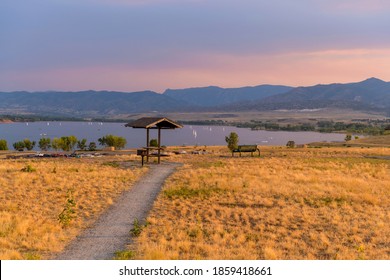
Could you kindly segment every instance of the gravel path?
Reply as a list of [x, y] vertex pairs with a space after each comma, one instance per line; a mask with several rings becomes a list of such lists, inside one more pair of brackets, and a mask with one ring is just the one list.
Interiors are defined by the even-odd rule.
[[146, 219], [148, 213], [152, 207], [155, 200], [168, 176], [172, 174], [180, 164], [164, 163], [160, 165], [151, 165], [147, 173], [128, 191], [122, 194], [118, 201], [104, 213], [92, 227], [87, 229], [79, 236], [61, 253], [55, 258], [61, 260], [105, 260], [114, 258], [114, 253], [125, 249], [125, 245], [130, 243], [130, 231], [135, 219], [142, 221]]

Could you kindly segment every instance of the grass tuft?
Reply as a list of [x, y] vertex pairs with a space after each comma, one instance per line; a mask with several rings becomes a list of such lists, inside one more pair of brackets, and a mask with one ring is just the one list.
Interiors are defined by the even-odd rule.
[[116, 254], [115, 255], [114, 259], [117, 260], [131, 260], [135, 259], [136, 255], [137, 254], [133, 251], [118, 251], [114, 253]]
[[225, 192], [226, 191], [222, 189], [215, 186], [206, 187], [208, 186], [206, 186], [202, 188], [196, 189], [186, 186], [181, 186], [181, 187], [169, 189], [164, 190], [164, 194], [167, 198], [172, 199], [178, 199], [183, 198], [181, 199], [200, 198], [207, 198], [213, 195], [214, 195]]
[[36, 172], [36, 169], [34, 168], [29, 164], [28, 165], [20, 170], [23, 172], [28, 172], [26, 173]]
[[133, 237], [137, 237], [141, 234], [143, 230], [147, 225], [147, 224], [144, 225], [140, 223], [138, 219], [136, 218], [133, 222], [133, 226], [131, 230], [130, 231], [130, 232]]

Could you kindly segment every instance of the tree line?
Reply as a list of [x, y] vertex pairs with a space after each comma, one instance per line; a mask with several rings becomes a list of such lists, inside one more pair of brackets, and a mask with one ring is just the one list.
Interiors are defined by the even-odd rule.
[[240, 128], [248, 128], [254, 130], [281, 131], [293, 131], [297, 132], [301, 131], [324, 132], [328, 133], [335, 132], [342, 132], [372, 135], [381, 135], [388, 134], [390, 129], [390, 119], [378, 120], [372, 120], [368, 119], [354, 120], [351, 122], [337, 122], [330, 120], [323, 121], [314, 119], [310, 122], [302, 123], [283, 123], [287, 119], [281, 119], [277, 121], [261, 120], [252, 120], [244, 122], [242, 121], [235, 122], [219, 120], [191, 121], [180, 121], [183, 123], [190, 125], [201, 125], [232, 126]]
[[249, 128], [253, 130], [263, 130], [286, 131], [310, 131], [331, 133], [332, 132], [341, 132], [356, 133], [370, 135], [382, 135], [386, 134], [389, 129], [389, 121], [387, 120], [379, 121], [381, 120], [373, 121], [344, 123], [346, 122], [322, 121], [318, 121], [315, 123], [284, 124], [272, 122], [268, 122], [252, 120], [251, 122], [239, 123], [233, 124], [238, 127]]
[[[87, 143], [87, 138], [79, 139], [75, 136], [71, 135], [72, 136], [65, 136], [53, 139], [44, 137], [39, 140], [38, 143], [27, 138], [16, 142], [12, 144], [13, 148], [17, 151], [22, 151], [26, 150], [29, 151], [33, 150], [37, 144], [40, 150], [45, 151], [53, 150], [57, 151], [61, 150], [66, 152], [75, 150], [75, 148], [82, 151], [97, 151], [97, 142], [91, 142]], [[123, 137], [108, 134], [98, 139], [99, 145], [105, 147], [115, 147], [115, 149], [121, 149], [125, 147], [128, 141]], [[6, 140], [0, 138], [0, 150], [8, 150], [8, 145]]]

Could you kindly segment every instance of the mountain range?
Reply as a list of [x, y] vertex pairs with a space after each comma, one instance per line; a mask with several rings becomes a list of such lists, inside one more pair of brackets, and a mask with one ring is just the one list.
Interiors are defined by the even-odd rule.
[[50, 91], [42, 92], [0, 92], [0, 114], [34, 114], [58, 116], [101, 117], [138, 113], [161, 112], [238, 111], [245, 111], [291, 109], [338, 108], [346, 108], [359, 110], [382, 111], [390, 113], [390, 83], [375, 78], [371, 78], [361, 82], [341, 84], [318, 85], [307, 87], [292, 87], [280, 85], [261, 85], [252, 87], [230, 88], [221, 88], [216, 86], [181, 89], [168, 89], [161, 94], [152, 91], [132, 92], [98, 91], [63, 92]]

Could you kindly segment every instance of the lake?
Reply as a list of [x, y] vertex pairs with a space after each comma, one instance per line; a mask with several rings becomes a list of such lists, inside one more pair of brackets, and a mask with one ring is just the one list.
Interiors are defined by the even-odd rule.
[[[205, 126], [185, 125], [183, 129], [169, 130], [162, 130], [162, 145], [170, 146], [193, 145], [226, 145], [225, 138], [231, 132], [236, 132], [239, 136], [239, 144], [278, 145], [284, 146], [290, 140], [295, 141], [296, 144], [304, 144], [319, 141], [343, 141], [346, 134], [309, 132], [296, 132], [253, 130], [245, 128], [240, 128], [228, 126]], [[98, 143], [97, 139], [107, 134], [111, 134], [124, 137], [128, 140], [126, 148], [135, 148], [145, 146], [146, 136], [146, 130], [129, 128], [125, 127], [125, 123], [80, 122], [32, 122], [28, 123], [12, 123], [0, 124], [0, 139], [5, 139], [8, 143], [8, 148], [12, 150], [12, 143], [28, 138], [37, 142], [43, 137], [53, 138], [57, 137], [73, 135], [80, 139], [85, 138], [90, 142], [94, 142]], [[151, 130], [150, 139], [157, 138], [157, 131]]]

